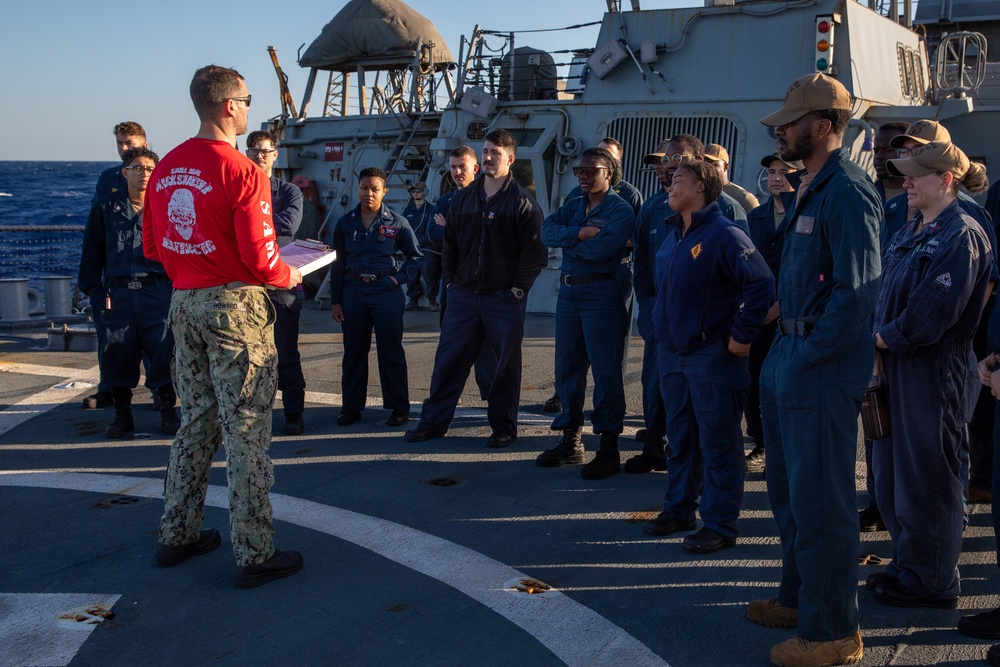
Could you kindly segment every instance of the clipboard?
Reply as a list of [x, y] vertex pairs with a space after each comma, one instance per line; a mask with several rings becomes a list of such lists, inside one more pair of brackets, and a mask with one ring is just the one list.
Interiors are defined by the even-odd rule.
[[314, 272], [332, 263], [336, 258], [336, 252], [323, 243], [313, 240], [297, 240], [280, 249], [281, 259], [288, 265], [296, 268], [304, 275]]

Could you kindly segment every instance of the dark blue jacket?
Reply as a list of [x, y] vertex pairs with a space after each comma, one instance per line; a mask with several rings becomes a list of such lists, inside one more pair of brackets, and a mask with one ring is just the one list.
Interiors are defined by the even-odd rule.
[[431, 203], [425, 200], [424, 205], [418, 209], [411, 198], [403, 211], [403, 216], [407, 219], [417, 238], [420, 244], [424, 245], [428, 243], [427, 235], [428, 229], [428, 225], [433, 224], [432, 218], [435, 208]]
[[737, 343], [752, 343], [774, 301], [775, 291], [773, 275], [745, 232], [723, 216], [717, 202], [693, 214], [691, 225], [685, 233], [681, 216], [676, 214], [667, 220], [668, 234], [656, 256], [658, 287], [653, 316], [657, 343], [661, 349], [676, 354], [689, 354], [732, 337]]
[[666, 218], [674, 214], [667, 201], [667, 193], [662, 191], [643, 202], [637, 217], [636, 230], [634, 238], [634, 291], [641, 310], [652, 307], [652, 301], [656, 294], [656, 255], [667, 233]]
[[[994, 225], [996, 221], [988, 212], [966, 193], [960, 191], [958, 195], [958, 203], [964, 212], [979, 224], [989, 240], [992, 255], [994, 260], [991, 280], [1000, 281], [1000, 268], [998, 264], [996, 231]], [[881, 239], [883, 249], [899, 230], [907, 224], [908, 201], [906, 192], [886, 202], [884, 209], [884, 222]]]
[[763, 257], [774, 277], [776, 283], [778, 282], [784, 237], [785, 219], [776, 228], [774, 217], [774, 197], [771, 197], [764, 203], [752, 210], [748, 215], [749, 234], [754, 245]]
[[84, 234], [78, 282], [78, 289], [92, 298], [95, 290], [109, 288], [113, 280], [128, 280], [136, 278], [151, 278], [168, 280], [162, 264], [145, 258], [142, 241], [142, 213], [134, 210], [125, 188], [102, 197], [92, 206]]
[[[636, 187], [623, 180], [611, 188], [616, 194], [624, 199], [633, 209], [634, 215], [638, 216], [641, 207], [643, 203], [643, 197]], [[564, 204], [571, 199], [583, 196], [581, 188], [577, 184], [570, 192], [564, 200]]]
[[279, 247], [283, 247], [294, 240], [295, 235], [298, 231], [302, 221], [303, 213], [303, 196], [300, 188], [290, 183], [272, 176], [270, 180], [272, 200], [272, 219], [274, 223]]
[[454, 282], [467, 290], [478, 293], [506, 290], [516, 287], [527, 292], [541, 271], [547, 265], [548, 253], [540, 239], [541, 209], [530, 194], [509, 175], [499, 191], [487, 201], [483, 185], [485, 177], [481, 176], [456, 194], [447, 215], [442, 254], [442, 277], [446, 286]]
[[[882, 222], [881, 201], [868, 174], [852, 161], [848, 149], [840, 148], [833, 152], [811, 182], [798, 205], [795, 192], [782, 194], [782, 199], [786, 209], [784, 244], [777, 292], [782, 319], [817, 318], [815, 325], [803, 342], [802, 351], [810, 365], [843, 356], [848, 350], [854, 350], [864, 336], [872, 346], [871, 318], [879, 292], [881, 267], [879, 238]], [[799, 172], [786, 176], [793, 187], [799, 187]]]
[[923, 218], [919, 214], [891, 239], [882, 257], [882, 287], [875, 313], [875, 329], [891, 351], [899, 355], [908, 355], [921, 348], [938, 344], [968, 343], [972, 338], [980, 319], [994, 261], [987, 239], [980, 226], [955, 203], [947, 208], [919, 234], [914, 231]]
[[122, 167], [121, 162], [115, 166], [108, 168], [101, 173], [97, 182], [95, 195], [91, 202], [92, 206], [102, 197], [115, 192], [127, 192], [127, 181], [121, 172]]
[[437, 225], [433, 218], [440, 213], [446, 220], [451, 207], [452, 202], [459, 191], [456, 189], [449, 192], [437, 199], [429, 222], [427, 226], [425, 235], [426, 241], [430, 243], [432, 247], [440, 251], [443, 245], [445, 225]]
[[[617, 273], [621, 264], [625, 244], [634, 237], [635, 219], [632, 206], [624, 199], [611, 190], [596, 208], [587, 213], [587, 198], [582, 196], [566, 201], [560, 209], [546, 218], [541, 227], [541, 240], [548, 248], [563, 248], [562, 273], [568, 275], [581, 275], [595, 273]], [[596, 237], [581, 242], [578, 237], [579, 230], [585, 226], [599, 227], [600, 231]]]
[[[341, 305], [345, 280], [353, 281], [357, 273], [377, 275], [381, 285], [390, 289], [400, 288], [415, 279], [418, 274], [421, 255], [415, 234], [405, 218], [391, 210], [383, 203], [381, 210], [369, 229], [365, 229], [362, 219], [360, 205], [339, 219], [333, 233], [334, 248], [337, 254], [330, 270], [331, 303]], [[397, 267], [396, 252], [401, 252], [407, 258]], [[397, 275], [398, 287], [389, 277]]]

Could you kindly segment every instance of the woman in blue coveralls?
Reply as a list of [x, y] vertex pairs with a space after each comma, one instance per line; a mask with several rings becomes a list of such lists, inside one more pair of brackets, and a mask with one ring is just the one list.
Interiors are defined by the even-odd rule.
[[556, 351], [555, 366], [556, 392], [562, 399], [562, 411], [550, 427], [564, 434], [555, 448], [542, 452], [535, 461], [539, 466], [549, 467], [582, 462], [584, 450], [581, 437], [584, 420], [584, 404], [588, 369], [592, 369], [595, 383], [591, 421], [595, 432], [601, 436], [600, 448], [594, 459], [580, 470], [583, 479], [601, 479], [620, 471], [618, 444], [626, 408], [622, 367], [628, 316], [620, 273], [624, 249], [634, 234], [635, 216], [631, 205], [610, 188], [620, 167], [610, 152], [600, 148], [589, 148], [582, 153], [579, 164], [573, 170], [584, 196], [569, 200], [541, 225], [541, 240], [546, 246], [563, 248], [563, 255], [556, 315]]
[[[421, 256], [415, 234], [406, 219], [382, 204], [388, 176], [381, 169], [371, 167], [361, 170], [358, 191], [360, 203], [355, 209], [338, 220], [333, 235], [333, 244], [337, 255], [330, 272], [332, 317], [342, 325], [344, 348], [342, 371], [343, 406], [337, 424], [344, 426], [359, 421], [367, 400], [368, 360], [373, 328], [375, 332], [379, 371], [384, 406], [391, 411], [386, 425], [399, 427], [409, 421], [409, 402], [406, 358], [402, 343], [405, 297], [402, 286], [407, 284], [416, 276]], [[394, 255], [400, 251], [406, 258], [398, 268]]]
[[657, 352], [657, 367], [666, 416], [666, 434], [673, 454], [667, 459], [668, 483], [663, 512], [644, 526], [645, 533], [658, 536], [695, 529], [699, 499], [703, 529], [684, 538], [681, 546], [689, 552], [708, 553], [736, 545], [737, 521], [742, 503], [745, 466], [741, 421], [750, 382], [748, 359], [750, 348], [776, 296], [772, 273], [746, 233], [723, 215], [716, 201], [723, 188], [718, 170], [704, 161], [687, 161], [677, 168], [668, 189], [670, 206], [676, 213], [667, 219], [667, 234], [656, 256], [657, 291], [653, 314]]
[[866, 583], [880, 603], [905, 607], [956, 608], [960, 587], [957, 564], [961, 550], [964, 505], [959, 448], [979, 391], [971, 342], [989, 291], [993, 259], [989, 242], [980, 225], [962, 211], [957, 200], [960, 185], [974, 193], [986, 189], [986, 170], [949, 142], [932, 142], [911, 152], [908, 159], [888, 160], [888, 171], [903, 178], [909, 207], [918, 214], [893, 236], [883, 253], [881, 290], [874, 321], [876, 356], [875, 373], [887, 382], [891, 424], [889, 437], [873, 442], [873, 461], [876, 499], [894, 546], [893, 558], [885, 572], [870, 575]]

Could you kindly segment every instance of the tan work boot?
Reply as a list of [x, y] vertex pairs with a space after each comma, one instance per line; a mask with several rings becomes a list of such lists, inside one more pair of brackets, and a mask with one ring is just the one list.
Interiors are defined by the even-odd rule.
[[834, 641], [808, 641], [796, 636], [772, 647], [770, 657], [773, 664], [779, 667], [825, 667], [836, 665], [855, 664], [863, 659], [863, 645], [860, 632], [856, 632], [854, 635]]
[[749, 602], [746, 611], [747, 618], [753, 622], [767, 627], [778, 628], [797, 628], [798, 609], [785, 607], [779, 603], [777, 599], [757, 600]]

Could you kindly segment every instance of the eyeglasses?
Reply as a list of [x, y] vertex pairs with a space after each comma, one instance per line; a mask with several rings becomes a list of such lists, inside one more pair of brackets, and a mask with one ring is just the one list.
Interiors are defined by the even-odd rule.
[[424, 193], [424, 190], [420, 188], [412, 188], [411, 187], [410, 192], [414, 194], [420, 193], [420, 194]]
[[671, 155], [664, 155], [661, 159], [660, 163], [664, 165], [671, 164], [677, 164], [694, 159], [695, 155], [684, 153], [675, 153]]
[[901, 148], [896, 150], [896, 154], [899, 159], [905, 159], [913, 156], [920, 146], [913, 148]]
[[152, 174], [155, 168], [156, 167], [148, 167], [141, 165], [133, 165], [124, 167], [124, 169], [133, 172], [134, 174], [138, 174], [144, 172], [147, 174]]
[[248, 95], [244, 97], [231, 97], [223, 98], [219, 103], [231, 100], [234, 101], [240, 101], [245, 102], [246, 106], [249, 108], [251, 104], [252, 95]]
[[606, 170], [609, 168], [605, 166], [601, 166], [585, 167], [579, 166], [573, 168], [572, 172], [575, 177], [579, 178], [583, 177], [592, 178], [597, 174], [598, 170]]
[[277, 149], [267, 149], [247, 148], [246, 153], [249, 157], [262, 156], [267, 157], [273, 153], [277, 153]]

